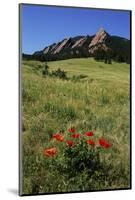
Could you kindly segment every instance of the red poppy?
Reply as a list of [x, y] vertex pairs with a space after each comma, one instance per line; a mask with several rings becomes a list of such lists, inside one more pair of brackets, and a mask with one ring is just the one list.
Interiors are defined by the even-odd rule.
[[85, 135], [88, 136], [93, 136], [94, 134], [91, 130], [90, 132], [86, 132]]
[[107, 143], [104, 145], [104, 148], [110, 148], [112, 145], [113, 144]]
[[68, 129], [68, 132], [73, 133], [75, 133], [75, 129], [76, 128], [72, 127]]
[[107, 148], [111, 147], [112, 146], [106, 139], [102, 138], [100, 140], [99, 138], [99, 143], [102, 147]]
[[44, 155], [48, 157], [52, 157], [56, 155], [57, 154], [57, 150], [54, 146], [53, 148], [45, 149], [44, 151]]
[[79, 138], [80, 136], [80, 134], [75, 133], [77, 134], [72, 134], [72, 138]]
[[74, 142], [70, 140], [67, 140], [67, 145], [70, 147], [74, 146]]
[[54, 138], [57, 140], [62, 142], [63, 140], [64, 142], [64, 136], [60, 134], [54, 134], [53, 137]]
[[99, 139], [99, 144], [102, 146], [104, 146], [106, 142], [106, 140], [102, 138]]
[[95, 146], [95, 142], [92, 140], [87, 140], [87, 143], [92, 146]]

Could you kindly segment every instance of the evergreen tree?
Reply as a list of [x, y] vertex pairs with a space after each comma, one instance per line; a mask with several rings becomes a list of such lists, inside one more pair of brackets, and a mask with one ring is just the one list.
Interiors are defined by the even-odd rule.
[[105, 59], [104, 63], [107, 64], [107, 57], [105, 57]]
[[110, 57], [108, 59], [108, 64], [112, 64], [112, 61]]

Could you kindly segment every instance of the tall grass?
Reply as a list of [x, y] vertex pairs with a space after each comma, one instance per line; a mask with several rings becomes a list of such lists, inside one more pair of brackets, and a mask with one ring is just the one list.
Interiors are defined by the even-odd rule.
[[[23, 193], [27, 194], [30, 193], [57, 192], [88, 190], [93, 190], [125, 188], [130, 188], [130, 120], [129, 116], [130, 108], [130, 101], [129, 92], [130, 88], [129, 79], [129, 65], [122, 63], [112, 63], [112, 65], [105, 64], [101, 62], [97, 62], [92, 59], [72, 59], [62, 61], [48, 62], [51, 71], [56, 70], [59, 68], [67, 72], [68, 80], [63, 80], [47, 76], [45, 77], [42, 76], [43, 63], [35, 61], [24, 61], [22, 68], [22, 84], [23, 122], [23, 131], [22, 135], [23, 143]], [[53, 161], [48, 161], [43, 155], [43, 148], [53, 145], [51, 139], [53, 134], [59, 132], [64, 132], [73, 125], [79, 132], [84, 132], [92, 130], [96, 133], [97, 137], [106, 136], [112, 141], [113, 145], [112, 150], [103, 158], [105, 163], [102, 173], [100, 171], [90, 176], [88, 174], [87, 169], [85, 169], [75, 177], [70, 178], [60, 172], [57, 168], [53, 168]], [[82, 73], [85, 78], [74, 81], [73, 76], [80, 76]]]

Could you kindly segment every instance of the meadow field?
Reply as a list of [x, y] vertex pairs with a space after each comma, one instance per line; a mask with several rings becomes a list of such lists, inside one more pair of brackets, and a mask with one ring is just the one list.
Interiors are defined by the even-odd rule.
[[[97, 62], [92, 58], [81, 58], [79, 59], [73, 59], [58, 61], [48, 62], [49, 69], [49, 73], [59, 68], [66, 72], [67, 79], [63, 79], [48, 75], [43, 75], [42, 72], [46, 63], [37, 61], [22, 61], [22, 151], [23, 182], [22, 189], [23, 194], [51, 193], [64, 192], [85, 191], [130, 188], [130, 64], [112, 62], [112, 64], [106, 64], [103, 62]], [[99, 140], [104, 138], [110, 143], [109, 148], [104, 148], [100, 144]], [[48, 156], [45, 151], [50, 148], [55, 148], [56, 155]], [[58, 133], [62, 136], [62, 140], [58, 140], [53, 136]], [[94, 133], [90, 136], [85, 135], [87, 132]], [[78, 134], [80, 137], [72, 137], [72, 134]], [[91, 143], [87, 142], [89, 139]]]

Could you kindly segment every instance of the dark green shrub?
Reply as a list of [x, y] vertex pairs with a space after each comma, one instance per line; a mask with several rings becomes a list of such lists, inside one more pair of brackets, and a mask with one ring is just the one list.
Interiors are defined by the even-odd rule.
[[65, 162], [64, 167], [65, 173], [67, 173], [70, 177], [75, 176], [82, 172], [82, 171], [87, 170], [88, 173], [91, 174], [96, 170], [100, 168], [100, 163], [99, 154], [97, 150], [97, 149], [94, 148], [89, 146], [88, 145], [86, 142], [82, 141], [79, 141], [77, 145], [72, 148], [67, 147], [64, 152]]
[[42, 72], [43, 75], [49, 75], [49, 65], [48, 67], [47, 62], [45, 62], [45, 64], [44, 68]]
[[104, 63], [107, 64], [107, 57], [105, 57], [105, 59]]
[[96, 61], [100, 61], [105, 59], [106, 55], [106, 51], [104, 49], [100, 48], [98, 48], [94, 53], [94, 58]]
[[108, 59], [108, 64], [112, 64], [112, 61], [110, 57]]
[[67, 79], [66, 72], [65, 71], [60, 69], [59, 67], [58, 70], [54, 71], [52, 71], [52, 76], [59, 77], [57, 78], [63, 79]]

